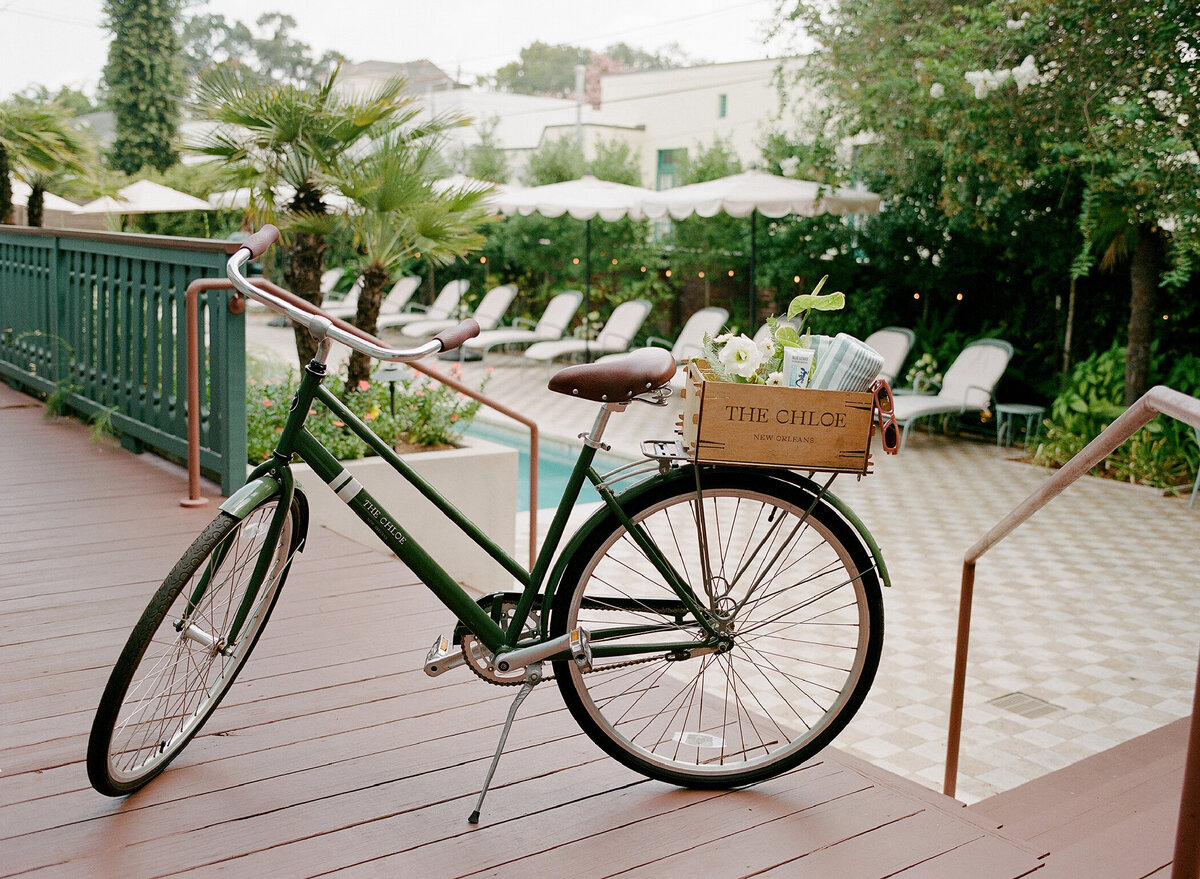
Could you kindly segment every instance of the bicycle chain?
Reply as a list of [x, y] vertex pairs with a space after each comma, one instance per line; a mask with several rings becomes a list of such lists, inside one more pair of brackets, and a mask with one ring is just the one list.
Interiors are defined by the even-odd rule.
[[[588, 674], [600, 670], [604, 671], [657, 661], [663, 658], [659, 656], [649, 656], [644, 658], [628, 660], [622, 662], [606, 664], [599, 669], [593, 668], [583, 673]], [[499, 681], [488, 677], [480, 671], [469, 660], [465, 663], [475, 675], [482, 680], [493, 685], [504, 687], [518, 686], [524, 683], [523, 679], [508, 681]], [[543, 677], [539, 683], [557, 680], [554, 675], [550, 674]]]

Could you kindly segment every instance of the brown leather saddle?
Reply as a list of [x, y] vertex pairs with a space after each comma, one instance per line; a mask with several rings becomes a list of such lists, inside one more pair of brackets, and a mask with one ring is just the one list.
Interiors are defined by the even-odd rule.
[[669, 383], [675, 373], [676, 363], [670, 352], [661, 348], [645, 347], [623, 354], [606, 357], [596, 362], [565, 367], [553, 375], [548, 384], [551, 391], [582, 399], [599, 402], [625, 402], [640, 394], [655, 390]]

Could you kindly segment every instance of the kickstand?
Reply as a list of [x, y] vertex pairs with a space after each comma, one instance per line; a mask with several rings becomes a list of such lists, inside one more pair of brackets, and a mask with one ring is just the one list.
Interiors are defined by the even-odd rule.
[[478, 824], [481, 809], [503, 750], [518, 708], [541, 679], [541, 675], [531, 669], [531, 673], [527, 677], [510, 707], [500, 738], [496, 751], [492, 760], [474, 810], [468, 818], [469, 824]]

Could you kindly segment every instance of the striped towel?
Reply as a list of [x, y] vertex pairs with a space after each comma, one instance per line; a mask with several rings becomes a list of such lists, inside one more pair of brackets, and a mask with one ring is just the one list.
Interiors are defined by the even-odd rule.
[[[861, 341], [847, 334], [839, 333], [835, 338], [817, 346], [816, 359], [813, 375], [809, 387], [823, 390], [864, 391], [869, 389], [873, 380], [877, 377], [883, 365], [883, 356]], [[828, 339], [828, 337], [813, 337], [814, 344], [819, 339]]]

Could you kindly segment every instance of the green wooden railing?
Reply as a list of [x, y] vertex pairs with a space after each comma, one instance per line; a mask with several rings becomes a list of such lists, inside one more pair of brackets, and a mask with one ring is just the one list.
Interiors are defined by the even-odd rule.
[[[111, 233], [0, 227], [0, 373], [12, 386], [47, 394], [64, 391], [67, 406], [85, 416], [105, 416], [127, 447], [140, 451], [145, 446], [176, 460], [187, 459], [187, 367], [185, 292], [189, 282], [202, 277], [223, 277], [226, 257], [238, 246], [230, 242]], [[199, 323], [200, 457], [202, 468], [219, 481], [226, 495], [244, 483], [246, 459], [244, 321], [229, 308], [233, 290], [210, 290], [198, 294]]]

